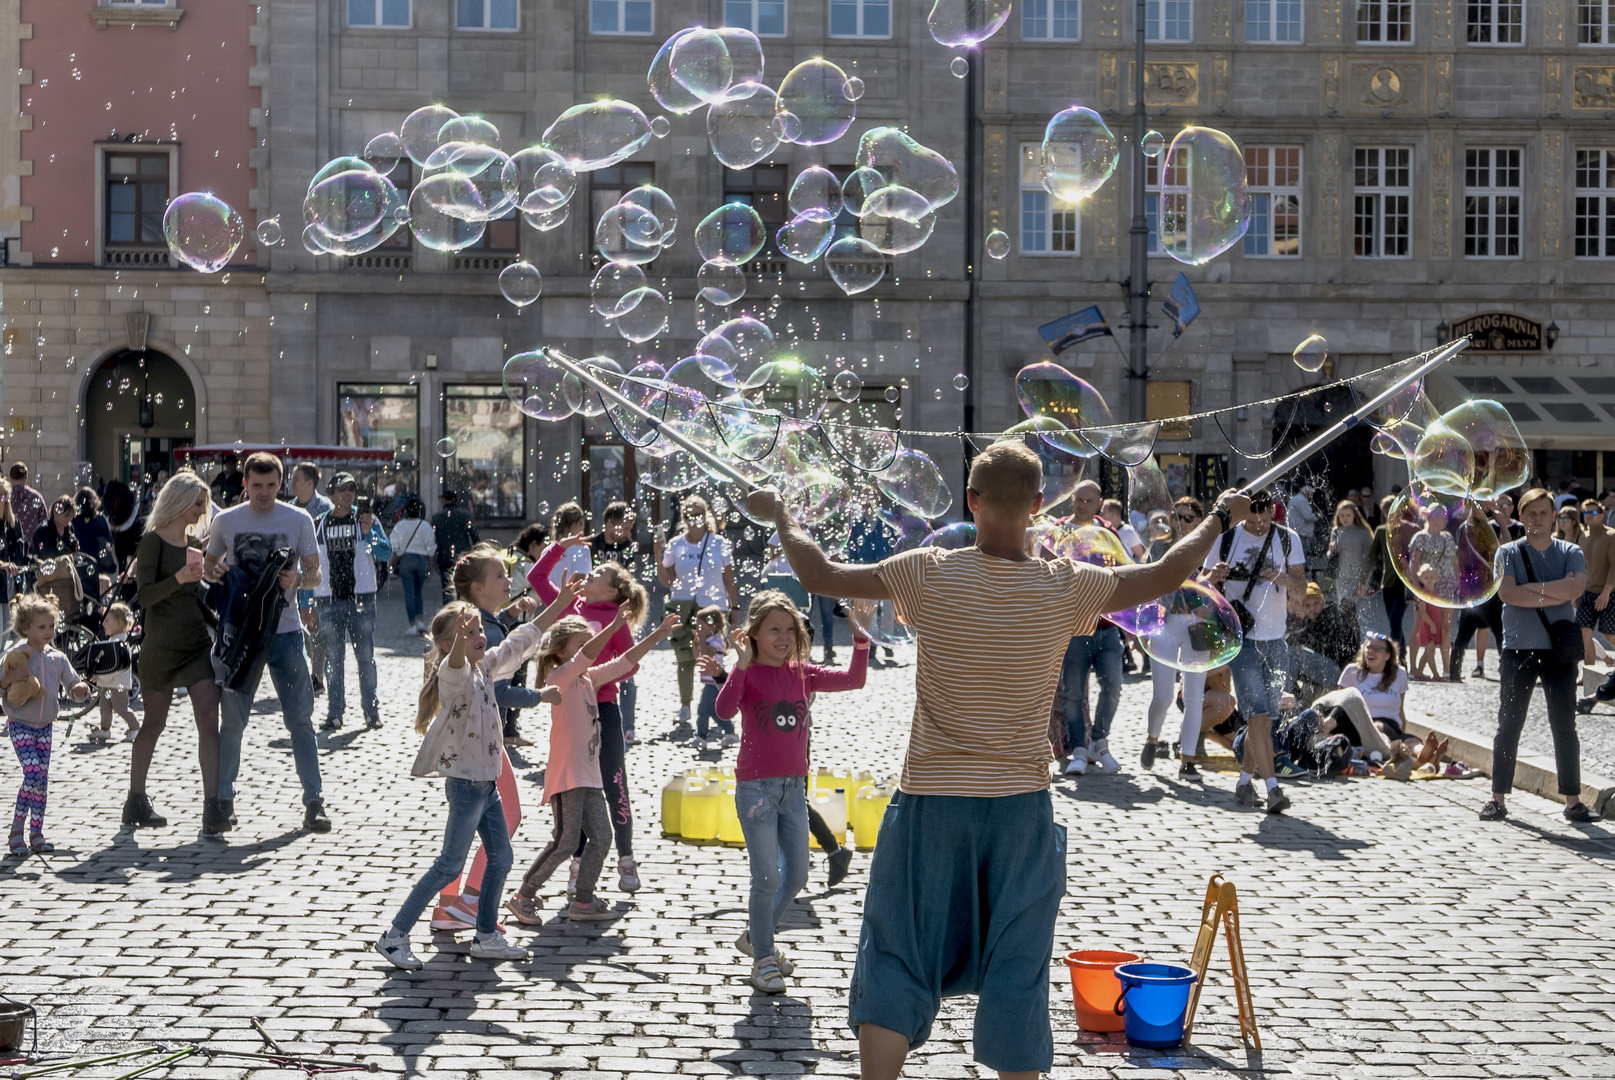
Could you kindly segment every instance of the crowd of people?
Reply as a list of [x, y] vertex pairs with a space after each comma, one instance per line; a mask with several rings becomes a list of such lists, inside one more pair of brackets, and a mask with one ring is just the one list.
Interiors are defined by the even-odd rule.
[[[449, 812], [441, 851], [374, 946], [394, 966], [420, 969], [408, 934], [430, 906], [433, 929], [472, 931], [471, 955], [494, 960], [527, 956], [497, 925], [501, 907], [521, 924], [544, 922], [538, 891], [568, 865], [566, 919], [585, 922], [615, 917], [597, 891], [613, 846], [618, 891], [641, 890], [628, 773], [639, 661], [665, 640], [673, 649], [679, 705], [666, 736], [700, 754], [735, 752], [736, 800], [751, 871], [747, 928], [736, 942], [758, 991], [780, 994], [795, 968], [774, 937], [784, 912], [806, 883], [810, 833], [827, 850], [832, 885], [845, 877], [851, 857], [813, 810], [807, 793], [814, 695], [861, 690], [869, 666], [892, 662], [900, 625], [916, 635], [916, 705], [901, 783], [881, 830], [882, 893], [870, 893], [849, 1007], [870, 1075], [896, 1075], [908, 1050], [924, 1041], [941, 995], [980, 993], [977, 1058], [1002, 1069], [1045, 1067], [1049, 1040], [1028, 971], [1045, 964], [1065, 871], [1047, 792], [1052, 779], [1121, 770], [1111, 735], [1127, 670], [1147, 667], [1152, 689], [1141, 766], [1176, 760], [1179, 778], [1197, 783], [1209, 741], [1238, 759], [1234, 803], [1279, 814], [1292, 806], [1279, 780], [1298, 773], [1378, 772], [1397, 779], [1442, 766], [1446, 743], [1410, 730], [1406, 697], [1419, 679], [1461, 680], [1463, 653], [1474, 642], [1479, 676], [1490, 637], [1499, 650], [1499, 721], [1487, 821], [1506, 817], [1521, 728], [1536, 684], [1545, 690], [1567, 819], [1583, 822], [1575, 712], [1615, 698], [1615, 674], [1576, 699], [1577, 672], [1597, 659], [1615, 622], [1606, 503], [1533, 488], [1483, 506], [1500, 540], [1497, 594], [1460, 611], [1430, 600], [1451, 589], [1463, 523], [1432, 506], [1411, 537], [1391, 535], [1390, 501], [1352, 490], [1325, 515], [1310, 484], [1282, 503], [1267, 492], [1222, 495], [1211, 508], [1189, 495], [1153, 515], [1135, 515], [1090, 480], [1078, 484], [1060, 521], [1111, 534], [1131, 562], [1116, 568], [1051, 555], [1028, 527], [1042, 500], [1037, 457], [1007, 442], [977, 458], [966, 497], [978, 531], [970, 548], [916, 547], [873, 519], [857, 519], [831, 559], [768, 488], [753, 494], [750, 516], [776, 525], [772, 536], [736, 536], [701, 495], [683, 497], [676, 520], [650, 524], [626, 502], [607, 506], [596, 532], [576, 502], [523, 529], [508, 548], [485, 542], [450, 490], [430, 521], [414, 494], [378, 508], [350, 475], [255, 452], [208, 480], [181, 468], [156, 488], [128, 559], [94, 489], [47, 502], [16, 462], [0, 511], [13, 647], [5, 654], [0, 695], [23, 778], [8, 844], [12, 853], [43, 852], [52, 727], [62, 701], [101, 698], [100, 742], [119, 715], [133, 744], [124, 825], [166, 826], [145, 788], [155, 746], [177, 701], [188, 699], [197, 729], [204, 837], [232, 830], [244, 732], [266, 669], [289, 735], [308, 831], [329, 831], [313, 711], [323, 695], [327, 733], [347, 723], [346, 651], [352, 648], [364, 726], [383, 726], [374, 653], [378, 595], [391, 573], [400, 576], [408, 633], [420, 635], [427, 658], [413, 726], [422, 739], [412, 774], [444, 779]], [[1220, 591], [1240, 619], [1243, 645], [1224, 668], [1180, 673], [1103, 615], [1167, 595], [1193, 575]], [[531, 744], [520, 718], [549, 707], [543, 799], [553, 830], [507, 897], [522, 804], [509, 750]], [[54, 645], [67, 600], [99, 605], [102, 645], [127, 648], [139, 623], [138, 660], [85, 677]], [[981, 640], [1015, 640], [978, 679]], [[836, 667], [837, 618], [849, 627], [851, 662]], [[997, 881], [966, 911], [957, 884]], [[435, 565], [441, 597], [429, 607], [426, 580]], [[1165, 733], [1173, 707], [1182, 711], [1176, 740]]]

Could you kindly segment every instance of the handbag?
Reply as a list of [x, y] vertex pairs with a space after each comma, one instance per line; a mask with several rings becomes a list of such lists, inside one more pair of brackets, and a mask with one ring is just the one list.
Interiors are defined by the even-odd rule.
[[[1547, 632], [1550, 644], [1549, 650], [1556, 661], [1575, 663], [1584, 659], [1585, 649], [1580, 628], [1574, 621], [1561, 619], [1550, 622], [1541, 608], [1535, 608], [1536, 612]], [[1516, 541], [1519, 547], [1528, 583], [1538, 583], [1528, 541]]]

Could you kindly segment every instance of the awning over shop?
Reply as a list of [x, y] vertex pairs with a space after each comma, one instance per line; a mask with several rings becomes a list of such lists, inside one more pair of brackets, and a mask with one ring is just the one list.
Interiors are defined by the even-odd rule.
[[290, 446], [264, 444], [224, 443], [177, 448], [175, 454], [183, 463], [194, 459], [210, 462], [218, 461], [228, 454], [234, 454], [241, 458], [256, 452], [268, 452], [289, 461], [312, 461], [319, 464], [376, 465], [393, 462], [397, 454], [390, 448], [365, 448], [325, 445], [300, 445]]
[[1615, 374], [1597, 368], [1583, 371], [1546, 366], [1529, 367], [1493, 365], [1483, 362], [1453, 362], [1431, 377], [1428, 388], [1433, 401], [1444, 408], [1470, 397], [1496, 400], [1510, 413], [1529, 447], [1541, 449], [1587, 450], [1615, 450]]

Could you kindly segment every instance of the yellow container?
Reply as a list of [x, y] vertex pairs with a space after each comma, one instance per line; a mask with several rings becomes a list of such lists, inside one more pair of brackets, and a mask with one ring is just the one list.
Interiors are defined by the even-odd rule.
[[861, 851], [869, 851], [875, 849], [881, 822], [892, 795], [892, 789], [883, 785], [863, 787], [854, 801], [852, 813], [852, 825], [856, 848]]
[[[841, 789], [830, 791], [821, 791], [814, 794], [810, 804], [821, 816], [834, 834], [838, 844], [845, 845], [848, 828], [848, 806], [845, 791]], [[810, 833], [810, 847], [820, 846]]]
[[822, 791], [832, 791], [838, 788], [846, 790], [851, 788], [851, 777], [849, 773], [843, 770], [833, 770], [821, 766], [816, 772], [812, 789], [816, 793]]
[[852, 775], [847, 786], [847, 794], [849, 809], [854, 805], [857, 798], [865, 788], [875, 786], [877, 782], [872, 773], [865, 770]]
[[661, 813], [662, 831], [665, 836], [676, 837], [681, 836], [681, 804], [687, 785], [687, 776], [675, 773], [661, 791]]
[[680, 820], [682, 837], [696, 841], [712, 841], [718, 836], [719, 806], [722, 796], [722, 783], [691, 778], [690, 782], [694, 789], [686, 787], [681, 804]]
[[722, 795], [719, 801], [718, 840], [727, 845], [744, 847], [745, 839], [741, 828], [736, 801], [736, 782], [732, 780], [722, 783]]

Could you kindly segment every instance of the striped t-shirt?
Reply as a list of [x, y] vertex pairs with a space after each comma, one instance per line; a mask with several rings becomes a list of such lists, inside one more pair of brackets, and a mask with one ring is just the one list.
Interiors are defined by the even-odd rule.
[[900, 788], [909, 794], [1001, 797], [1047, 789], [1053, 756], [1048, 737], [1049, 716], [1064, 654], [1073, 635], [1091, 634], [1116, 582], [1111, 570], [1066, 559], [1009, 561], [986, 555], [975, 548], [948, 550], [922, 547], [880, 562], [876, 572], [891, 592], [900, 617], [915, 630], [918, 640], [915, 710]]

